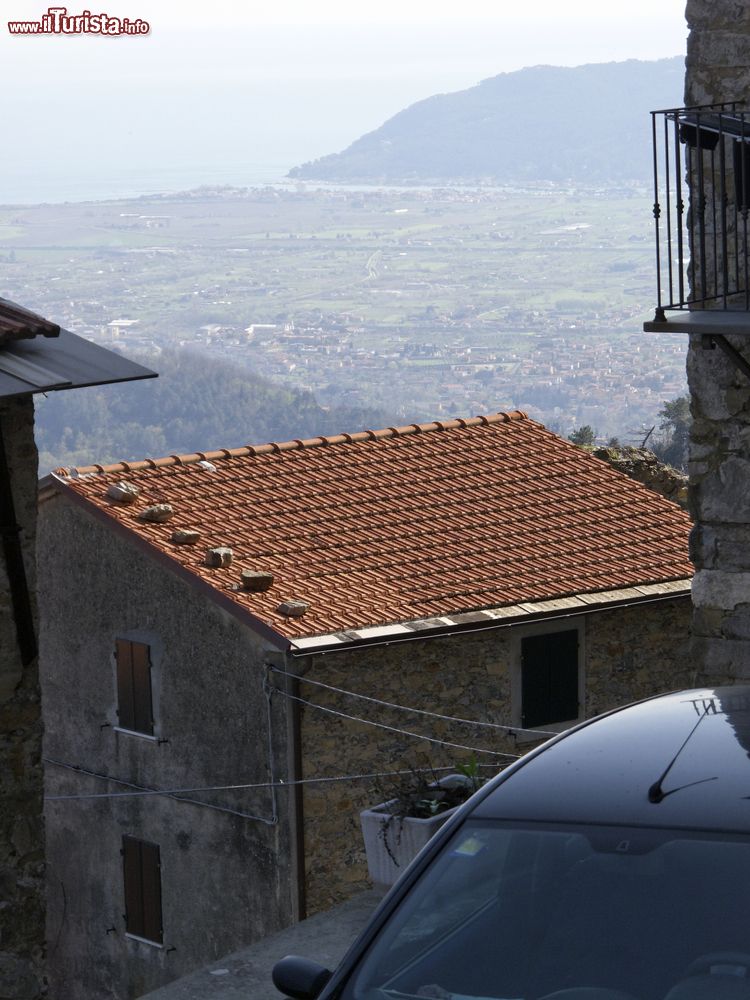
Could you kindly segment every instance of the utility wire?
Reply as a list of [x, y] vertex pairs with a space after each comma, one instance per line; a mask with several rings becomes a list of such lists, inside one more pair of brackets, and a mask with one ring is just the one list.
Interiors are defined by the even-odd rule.
[[279, 689], [279, 694], [299, 703], [348, 720], [372, 726], [416, 739], [424, 740], [439, 745], [468, 751], [474, 753], [481, 753], [503, 758], [518, 759], [521, 755], [489, 750], [452, 742], [408, 731], [370, 720], [350, 715], [312, 702]]
[[512, 736], [521, 733], [537, 734], [541, 736], [557, 736], [557, 732], [491, 723], [482, 721], [470, 720], [441, 714], [425, 710], [403, 706], [373, 697], [339, 688], [303, 675], [291, 674], [269, 664], [269, 669], [273, 672], [289, 678], [320, 687], [330, 691], [354, 698], [366, 701], [389, 708], [451, 722], [495, 729], [508, 732]]
[[[158, 790], [84, 768], [80, 766], [49, 758], [44, 758], [44, 762], [88, 776], [128, 787], [136, 790], [129, 792], [60, 795], [45, 796], [45, 801], [59, 801], [83, 798], [108, 798], [156, 795], [163, 795], [179, 801], [262, 823], [269, 826], [278, 825], [278, 812], [276, 796], [276, 789], [285, 783], [274, 780], [254, 785], [218, 786], [193, 789], [176, 789]], [[260, 816], [228, 807], [184, 797], [188, 793], [215, 791], [252, 787], [269, 789], [271, 794], [272, 814], [269, 818]], [[267, 733], [268, 747], [268, 763], [271, 776], [275, 778], [275, 761], [271, 725], [271, 700], [272, 690], [264, 681], [268, 727]]]
[[[237, 784], [170, 789], [149, 789], [111, 776], [89, 771], [76, 765], [44, 757], [45, 763], [65, 768], [99, 779], [127, 786], [136, 790], [126, 792], [98, 793], [76, 793], [45, 796], [45, 801], [68, 801], [84, 799], [103, 799], [154, 796], [162, 795], [176, 798], [176, 800], [225, 811], [234, 812], [211, 804], [178, 797], [182, 795], [216, 791], [263, 789], [267, 788], [284, 789], [300, 786], [411, 775], [415, 773], [434, 773], [455, 771], [453, 767], [422, 768], [322, 777], [284, 781]], [[237, 814], [246, 818], [261, 819], [242, 813]], [[487, 768], [496, 766], [479, 764], [479, 767]], [[270, 825], [271, 820], [260, 820]]]
[[135, 790], [128, 792], [106, 793], [87, 793], [45, 796], [45, 801], [60, 801], [78, 799], [135, 797], [155, 795], [163, 795], [179, 801], [234, 815], [242, 818], [254, 820], [270, 826], [276, 825], [278, 821], [275, 811], [272, 817], [268, 818], [203, 801], [181, 797], [189, 793], [220, 791], [236, 788], [270, 788], [274, 794], [278, 783], [267, 783], [249, 786], [221, 786], [190, 789], [170, 789], [162, 790], [154, 789], [108, 775], [92, 771], [77, 765], [45, 757], [44, 762], [55, 766], [74, 771], [87, 776], [125, 786]]
[[[431, 772], [452, 771], [451, 767], [403, 770], [300, 779], [292, 781], [274, 781], [168, 789], [152, 789], [110, 776], [91, 771], [79, 766], [45, 757], [45, 763], [75, 771], [88, 776], [126, 786], [134, 790], [121, 792], [64, 794], [44, 796], [46, 801], [67, 801], [87, 799], [104, 799], [158, 796], [168, 796], [187, 803], [225, 812], [271, 825], [278, 823], [275, 795], [276, 789], [308, 785], [399, 776], [427, 770]], [[186, 795], [216, 791], [236, 791], [266, 788], [272, 791], [273, 814], [270, 819], [242, 812], [225, 807], [182, 797]], [[270, 720], [270, 699], [273, 692], [302, 704], [345, 719], [439, 745], [514, 760], [522, 755], [489, 750], [439, 739], [348, 714], [314, 703], [279, 689], [266, 688], [266, 695]], [[298, 678], [342, 694], [390, 707], [450, 721], [481, 725], [513, 732], [515, 728], [486, 723], [478, 723], [385, 702], [368, 696], [359, 695], [302, 677]], [[274, 765], [269, 728], [269, 761], [273, 775]], [[538, 730], [517, 730], [543, 735], [557, 735]], [[297, 677], [271, 667], [274, 672], [290, 677]], [[478, 765], [485, 768], [495, 765]]]

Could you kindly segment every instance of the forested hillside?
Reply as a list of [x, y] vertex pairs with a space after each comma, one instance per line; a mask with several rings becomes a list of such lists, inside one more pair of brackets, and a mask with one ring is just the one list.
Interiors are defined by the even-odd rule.
[[650, 111], [682, 104], [684, 61], [682, 56], [649, 62], [633, 60], [618, 63], [592, 64], [571, 68], [537, 66], [499, 75], [461, 92], [437, 95], [410, 106], [342, 151], [292, 169], [291, 177], [344, 182], [435, 182], [480, 180], [504, 183], [572, 180], [577, 183], [607, 183], [650, 179]]
[[138, 355], [137, 360], [159, 372], [159, 379], [55, 393], [38, 400], [36, 434], [42, 475], [59, 466], [84, 465], [234, 447], [385, 426], [394, 421], [387, 414], [372, 409], [339, 407], [324, 410], [309, 392], [285, 388], [237, 367], [184, 350], [163, 350], [158, 356]]

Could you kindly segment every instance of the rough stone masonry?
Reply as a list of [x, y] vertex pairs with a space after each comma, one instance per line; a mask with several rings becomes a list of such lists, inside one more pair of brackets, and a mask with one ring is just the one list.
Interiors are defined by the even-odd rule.
[[[40, 694], [36, 659], [22, 667], [5, 560], [0, 557], [0, 1000], [36, 1000], [46, 994], [44, 975], [44, 884]], [[19, 400], [8, 400], [0, 408], [0, 420], [10, 472], [16, 519], [21, 529], [21, 547], [34, 613], [36, 588], [35, 555], [37, 477], [37, 454], [33, 436], [33, 403], [30, 396]]]
[[[690, 454], [690, 507], [696, 524], [692, 539], [692, 557], [697, 567], [693, 587], [693, 651], [707, 682], [715, 677], [750, 678], [750, 382], [721, 351], [703, 348], [700, 335], [691, 335], [687, 364], [693, 419]], [[686, 105], [735, 100], [745, 103], [750, 92], [750, 5], [738, 0], [688, 0], [686, 15], [690, 30], [686, 68]], [[734, 335], [727, 338], [734, 347], [747, 356], [750, 336]]]

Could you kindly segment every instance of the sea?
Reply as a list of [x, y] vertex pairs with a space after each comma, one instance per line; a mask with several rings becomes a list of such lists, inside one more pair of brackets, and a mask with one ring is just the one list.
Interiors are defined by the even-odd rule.
[[0, 205], [27, 205], [116, 200], [180, 192], [207, 186], [221, 186], [254, 187], [295, 185], [286, 176], [293, 165], [303, 161], [304, 155], [283, 161], [277, 159], [272, 162], [199, 163], [126, 169], [113, 164], [104, 172], [82, 168], [76, 171], [66, 171], [64, 176], [48, 170], [14, 171], [0, 167]]

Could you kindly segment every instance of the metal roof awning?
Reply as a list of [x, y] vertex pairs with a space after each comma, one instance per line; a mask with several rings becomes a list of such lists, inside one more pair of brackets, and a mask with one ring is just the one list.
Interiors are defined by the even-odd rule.
[[[19, 339], [9, 339], [0, 345], [0, 399], [37, 393], [158, 377], [157, 373], [114, 352], [61, 328], [58, 334], [21, 334]], [[0, 298], [0, 321], [7, 316], [17, 317], [24, 310]], [[37, 317], [40, 324], [46, 323]]]

